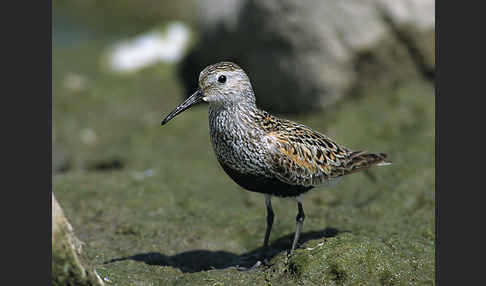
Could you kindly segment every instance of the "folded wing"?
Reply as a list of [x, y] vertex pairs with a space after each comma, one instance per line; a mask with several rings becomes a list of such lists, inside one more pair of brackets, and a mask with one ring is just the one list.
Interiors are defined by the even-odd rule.
[[279, 130], [273, 130], [267, 134], [267, 142], [271, 143], [270, 151], [267, 155], [266, 161], [273, 176], [281, 181], [292, 185], [313, 186], [321, 184], [338, 177], [366, 169], [374, 165], [384, 165], [390, 163], [385, 161], [386, 155], [382, 153], [376, 154], [367, 153], [362, 151], [352, 151], [343, 146], [336, 143], [331, 139], [324, 135], [312, 130], [306, 126], [288, 121], [279, 125], [285, 127]]

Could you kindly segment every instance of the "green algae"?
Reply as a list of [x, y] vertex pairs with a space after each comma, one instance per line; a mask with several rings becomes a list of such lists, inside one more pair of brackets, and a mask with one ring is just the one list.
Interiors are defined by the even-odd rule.
[[289, 267], [298, 278], [304, 281], [312, 281], [318, 284], [343, 285], [415, 285], [433, 284], [433, 277], [428, 276], [432, 269], [425, 264], [433, 258], [433, 250], [430, 252], [430, 245], [421, 245], [416, 241], [406, 241], [394, 244], [386, 237], [375, 237], [357, 236], [351, 233], [347, 233], [326, 240], [307, 248], [299, 250], [290, 259]]
[[[219, 168], [211, 149], [207, 133], [206, 110], [198, 108], [184, 114], [177, 123], [162, 129], [154, 121], [154, 128], [145, 128], [133, 147], [144, 150], [126, 149], [126, 166], [122, 170], [103, 172], [86, 171], [81, 168], [53, 175], [53, 190], [63, 204], [67, 215], [81, 239], [86, 242], [85, 250], [101, 277], [105, 277], [115, 285], [133, 285], [134, 281], [151, 285], [291, 285], [298, 283], [309, 285], [426, 285], [434, 283], [435, 218], [434, 213], [435, 196], [433, 128], [434, 124], [433, 99], [430, 94], [430, 88], [425, 84], [419, 94], [415, 85], [401, 89], [390, 95], [378, 94], [341, 106], [341, 110], [326, 115], [316, 114], [297, 119], [320, 130], [335, 130], [349, 146], [372, 146], [368, 150], [386, 151], [395, 165], [378, 168], [372, 172], [374, 180], [363, 174], [352, 175], [330, 188], [320, 187], [303, 198], [306, 215], [302, 245], [289, 260], [285, 250], [289, 248], [295, 227], [296, 205], [290, 200], [276, 199], [274, 203], [276, 219], [271, 238], [272, 247], [279, 252], [271, 258], [270, 266], [247, 272], [236, 271], [233, 266], [246, 262], [248, 266], [257, 261], [246, 261], [243, 256], [259, 253], [265, 226], [265, 210], [262, 195], [241, 191]], [[383, 116], [383, 130], [372, 126], [357, 104], [365, 108], [378, 107], [396, 118]], [[152, 171], [151, 176], [143, 177], [144, 169], [132, 166], [139, 164]], [[356, 131], [359, 116], [363, 118], [360, 128], [377, 130]], [[373, 132], [391, 134], [374, 137]], [[396, 122], [398, 132], [389, 121]], [[324, 120], [331, 117], [337, 120]]]

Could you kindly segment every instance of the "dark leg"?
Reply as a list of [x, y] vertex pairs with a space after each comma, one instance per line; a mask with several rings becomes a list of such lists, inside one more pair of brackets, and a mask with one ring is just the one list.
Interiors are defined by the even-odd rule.
[[271, 204], [271, 195], [265, 194], [265, 200], [267, 211], [267, 223], [266, 230], [263, 247], [266, 248], [268, 245], [270, 235], [274, 219], [274, 213]]
[[[267, 211], [267, 223], [265, 235], [263, 248], [266, 248], [268, 245], [270, 235], [274, 219], [274, 213], [271, 204], [271, 195], [265, 194], [265, 200]], [[253, 266], [249, 268], [245, 267], [238, 267], [236, 268], [240, 271], [247, 271], [257, 269], [261, 264], [262, 266], [262, 261], [258, 260]], [[263, 259], [263, 262], [264, 266], [267, 262], [266, 259]], [[263, 258], [265, 257], [259, 257], [261, 258], [259, 259]]]
[[303, 226], [304, 218], [305, 220], [305, 215], [303, 209], [302, 204], [299, 199], [297, 199], [298, 205], [298, 213], [296, 217], [296, 219], [297, 225], [293, 243], [292, 246], [291, 253], [294, 251], [297, 245], [299, 238]]

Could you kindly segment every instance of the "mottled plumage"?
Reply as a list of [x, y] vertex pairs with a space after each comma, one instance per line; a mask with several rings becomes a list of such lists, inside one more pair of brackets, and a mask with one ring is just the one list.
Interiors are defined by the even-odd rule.
[[351, 150], [337, 143], [325, 135], [315, 131], [304, 125], [276, 117], [256, 107], [255, 96], [249, 79], [245, 72], [235, 64], [227, 61], [206, 67], [200, 74], [198, 90], [164, 119], [163, 124], [195, 103], [202, 101], [209, 102], [209, 121], [211, 142], [218, 161], [226, 173], [238, 184], [247, 190], [266, 194], [267, 214], [267, 229], [263, 245], [267, 245], [273, 221], [273, 212], [270, 201], [270, 195], [285, 197], [297, 197], [299, 210], [297, 218], [297, 229], [292, 250], [296, 247], [304, 216], [300, 195], [316, 186], [336, 178], [369, 168], [375, 165], [387, 165], [386, 154], [381, 153], [375, 154]]

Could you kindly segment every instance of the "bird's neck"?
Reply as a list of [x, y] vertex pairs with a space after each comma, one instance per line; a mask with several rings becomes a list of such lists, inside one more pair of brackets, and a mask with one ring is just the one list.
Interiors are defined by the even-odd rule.
[[210, 137], [211, 142], [219, 162], [241, 171], [248, 169], [246, 161], [249, 157], [254, 156], [259, 157], [263, 156], [263, 149], [256, 150], [254, 144], [261, 141], [265, 134], [264, 130], [260, 127], [260, 123], [263, 112], [254, 105], [243, 104], [235, 104], [235, 105], [220, 107], [218, 108], [210, 106], [209, 113]]
[[261, 112], [253, 102], [236, 102], [236, 103], [221, 105], [209, 105], [209, 122], [211, 129], [221, 132], [230, 132], [241, 131], [241, 130], [254, 128], [255, 122]]

